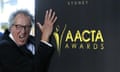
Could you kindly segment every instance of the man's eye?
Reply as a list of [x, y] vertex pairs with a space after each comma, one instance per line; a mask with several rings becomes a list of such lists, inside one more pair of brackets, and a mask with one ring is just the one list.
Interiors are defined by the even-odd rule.
[[15, 26], [18, 28], [22, 28], [22, 26], [18, 25]]

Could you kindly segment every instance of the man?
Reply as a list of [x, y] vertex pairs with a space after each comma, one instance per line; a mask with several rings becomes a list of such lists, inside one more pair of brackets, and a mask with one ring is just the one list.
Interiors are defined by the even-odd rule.
[[47, 9], [45, 16], [44, 23], [42, 26], [39, 22], [37, 23], [39, 28], [42, 33], [40, 42], [35, 47], [35, 38], [29, 35], [30, 33], [31, 27], [33, 22], [33, 18], [32, 18], [31, 14], [27, 13], [29, 12], [25, 10], [20, 10], [12, 14], [9, 21], [10, 22], [10, 26], [9, 28], [4, 34], [1, 41], [0, 42], [0, 72], [46, 72], [47, 70], [48, 65], [52, 54], [54, 49], [51, 44], [47, 43], [49, 42], [49, 38], [52, 32], [54, 23], [57, 19], [56, 15], [55, 17], [55, 12], [52, 11], [52, 9], [48, 10]]

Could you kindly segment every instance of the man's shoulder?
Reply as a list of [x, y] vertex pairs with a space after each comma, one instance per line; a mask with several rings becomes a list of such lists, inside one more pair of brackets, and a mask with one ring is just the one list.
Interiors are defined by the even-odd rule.
[[9, 43], [7, 40], [2, 39], [1, 41], [0, 39], [0, 47], [6, 46], [10, 44]]
[[0, 40], [0, 56], [1, 58], [2, 54], [6, 53], [6, 50], [10, 51], [8, 49], [11, 47], [10, 43], [6, 40]]

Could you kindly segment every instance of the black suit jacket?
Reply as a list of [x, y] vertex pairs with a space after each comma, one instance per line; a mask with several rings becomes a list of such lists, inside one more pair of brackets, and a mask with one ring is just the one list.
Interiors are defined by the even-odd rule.
[[[51, 48], [47, 45], [41, 42], [37, 45], [36, 51], [35, 55], [32, 55], [32, 53], [24, 48], [20, 47], [19, 47], [10, 39], [8, 35], [9, 33], [10, 32], [6, 33], [5, 33], [0, 42], [0, 72], [47, 72], [47, 67], [48, 69], [50, 59], [54, 50], [54, 48]], [[34, 44], [35, 42], [33, 37], [29, 37], [29, 40], [28, 41]]]

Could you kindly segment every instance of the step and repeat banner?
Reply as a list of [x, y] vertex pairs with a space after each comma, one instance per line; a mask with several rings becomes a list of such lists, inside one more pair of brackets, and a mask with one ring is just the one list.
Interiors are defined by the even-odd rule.
[[[120, 72], [120, 41], [120, 4], [119, 6], [120, 2], [119, 0], [36, 0], [35, 8], [35, 16], [36, 22], [38, 21], [42, 23], [44, 22], [45, 11], [49, 9], [53, 9], [55, 11], [58, 18], [58, 19], [55, 24], [54, 27], [53, 33], [52, 33], [50, 41], [56, 49], [54, 54], [53, 55], [50, 63], [48, 72]], [[36, 38], [38, 38], [40, 37], [40, 33], [37, 29], [38, 29], [36, 25], [36, 35], [37, 34]]]

